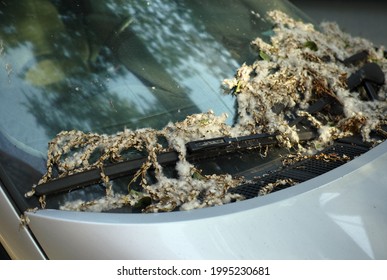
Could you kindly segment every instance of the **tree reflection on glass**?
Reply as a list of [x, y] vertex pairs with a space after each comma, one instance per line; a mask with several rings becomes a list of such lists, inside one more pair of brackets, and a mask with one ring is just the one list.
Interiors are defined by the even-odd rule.
[[234, 73], [235, 69], [249, 57], [248, 41], [262, 30], [262, 25], [257, 29], [258, 19], [251, 14], [249, 1], [236, 2], [231, 0], [222, 2], [216, 1], [166, 1], [162, 0], [146, 1], [116, 0], [101, 1], [81, 0], [74, 1], [58, 0], [21, 0], [16, 3], [10, 0], [0, 2], [2, 14], [0, 34], [5, 43], [4, 51], [12, 62], [16, 82], [12, 82], [12, 91], [20, 97], [6, 106], [20, 108], [20, 116], [25, 115], [33, 116], [39, 126], [44, 129], [49, 140], [62, 130], [76, 129], [104, 133], [113, 133], [126, 127], [132, 129], [149, 126], [160, 129], [170, 121], [183, 120], [186, 115], [212, 109], [217, 113], [234, 114], [234, 99], [221, 95], [221, 81]]

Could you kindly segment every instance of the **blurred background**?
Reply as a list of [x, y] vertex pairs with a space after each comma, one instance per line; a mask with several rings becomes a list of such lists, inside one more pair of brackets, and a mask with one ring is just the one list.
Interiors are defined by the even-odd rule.
[[302, 0], [288, 0], [290, 1], [310, 16], [316, 23], [320, 23], [322, 21], [332, 21], [337, 22], [342, 30], [354, 36], [359, 36], [371, 40], [376, 46], [383, 45], [387, 48], [387, 0], [380, 1], [372, 0], [363, 1], [357, 0], [346, 1], [340, 0], [316, 0], [312, 1]]

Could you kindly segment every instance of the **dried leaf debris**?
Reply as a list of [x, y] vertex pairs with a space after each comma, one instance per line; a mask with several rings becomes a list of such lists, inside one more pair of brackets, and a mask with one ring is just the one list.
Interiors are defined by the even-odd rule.
[[[64, 176], [97, 167], [101, 172], [101, 180], [106, 188], [106, 195], [99, 199], [88, 201], [68, 201], [59, 209], [85, 211], [104, 211], [128, 205], [134, 206], [146, 196], [153, 202], [145, 208], [145, 212], [171, 211], [176, 209], [185, 210], [223, 204], [231, 201], [243, 199], [241, 195], [229, 193], [228, 190], [240, 184], [244, 178], [234, 178], [230, 175], [204, 175], [186, 160], [186, 142], [220, 136], [240, 136], [255, 133], [276, 134], [280, 144], [286, 147], [296, 147], [304, 154], [313, 154], [316, 149], [324, 147], [335, 139], [360, 132], [364, 141], [373, 141], [370, 132], [387, 123], [386, 112], [386, 84], [380, 90], [381, 100], [371, 101], [362, 100], [360, 92], [350, 92], [347, 87], [346, 78], [358, 69], [358, 65], [345, 65], [343, 61], [352, 55], [365, 50], [368, 52], [368, 60], [377, 63], [386, 74], [387, 66], [383, 47], [376, 48], [367, 40], [353, 37], [344, 33], [333, 23], [322, 23], [319, 31], [311, 24], [296, 21], [280, 11], [272, 11], [267, 15], [275, 24], [270, 44], [259, 38], [250, 43], [259, 58], [251, 65], [241, 65], [234, 78], [225, 80], [224, 85], [236, 96], [238, 107], [236, 124], [232, 126], [226, 125], [226, 115], [216, 116], [211, 112], [188, 116], [183, 122], [171, 123], [161, 130], [146, 128], [133, 131], [125, 130], [114, 135], [107, 135], [74, 131], [62, 131], [49, 144], [47, 172], [38, 184]], [[104, 174], [104, 163], [121, 161], [130, 152], [140, 153], [147, 155], [147, 160], [129, 182], [127, 194], [114, 193], [112, 186], [113, 182]], [[305, 117], [318, 132], [318, 136], [315, 140], [300, 144], [297, 126], [290, 123], [288, 118], [295, 113], [299, 116]], [[180, 155], [176, 166], [177, 179], [166, 175], [163, 168], [157, 161], [157, 154], [174, 149]], [[320, 98], [329, 98], [342, 107], [342, 111], [334, 113], [329, 107], [315, 115], [308, 113], [308, 108]], [[263, 188], [261, 195], [268, 193], [278, 184], [294, 182], [282, 181]], [[147, 179], [147, 173], [150, 169], [154, 170], [156, 181], [152, 182]], [[135, 181], [140, 181], [141, 191], [132, 190], [131, 185]]]

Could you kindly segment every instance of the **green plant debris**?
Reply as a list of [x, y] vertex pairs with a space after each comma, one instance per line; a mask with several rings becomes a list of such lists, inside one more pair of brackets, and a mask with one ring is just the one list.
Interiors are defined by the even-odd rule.
[[313, 51], [318, 51], [318, 47], [316, 43], [312, 41], [308, 41], [303, 45], [306, 47], [312, 50]]
[[260, 58], [266, 61], [270, 61], [270, 56], [268, 54], [261, 50], [259, 53]]

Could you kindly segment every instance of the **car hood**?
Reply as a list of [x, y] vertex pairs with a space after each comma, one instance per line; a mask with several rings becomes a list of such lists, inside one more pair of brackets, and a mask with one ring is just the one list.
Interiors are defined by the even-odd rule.
[[26, 213], [30, 221], [29, 226], [49, 258], [54, 259], [227, 259], [233, 258], [254, 259], [383, 259], [387, 257], [387, 244], [380, 241], [387, 235], [387, 225], [383, 222], [387, 212], [385, 200], [387, 193], [387, 176], [384, 166], [387, 159], [387, 141], [370, 151], [335, 169], [298, 185], [270, 195], [216, 207], [190, 211], [144, 214], [93, 213], [50, 210], [42, 210]]

